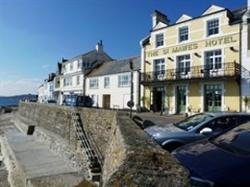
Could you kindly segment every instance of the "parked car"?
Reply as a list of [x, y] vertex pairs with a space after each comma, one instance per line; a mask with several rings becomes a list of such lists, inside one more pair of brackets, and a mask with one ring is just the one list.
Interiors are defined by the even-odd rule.
[[237, 127], [217, 137], [211, 138], [207, 140], [202, 140], [179, 148], [172, 153], [181, 163], [183, 165], [190, 170], [191, 178], [191, 187], [220, 187], [233, 186], [246, 187], [250, 186], [250, 179], [249, 175], [250, 171], [250, 121]]
[[71, 95], [70, 95], [69, 96], [65, 96], [63, 103], [63, 105], [67, 106], [80, 107], [91, 107], [93, 105], [93, 101], [92, 98], [91, 98], [88, 96]]
[[49, 99], [51, 100], [47, 100], [46, 103], [49, 104], [56, 104], [57, 103], [56, 100], [55, 100]]
[[178, 147], [196, 141], [203, 139], [212, 137], [223, 133], [237, 126], [250, 120], [250, 115], [245, 113], [201, 113], [189, 117], [179, 122], [172, 124], [167, 124], [163, 126], [152, 126], [144, 129], [146, 133], [150, 135], [153, 139], [165, 149], [169, 151], [172, 151]]

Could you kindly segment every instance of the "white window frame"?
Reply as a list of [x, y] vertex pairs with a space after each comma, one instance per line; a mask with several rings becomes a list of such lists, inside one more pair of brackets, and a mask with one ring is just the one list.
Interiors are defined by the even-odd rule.
[[92, 89], [98, 89], [99, 85], [99, 83], [98, 78], [91, 78], [93, 79], [89, 79], [89, 88]]
[[[118, 87], [129, 87], [131, 84], [131, 75], [129, 74], [122, 74], [118, 76]], [[125, 79], [126, 76], [126, 81]]]
[[[176, 68], [177, 66], [176, 71], [177, 69], [179, 73], [180, 66], [179, 68], [179, 63], [183, 63], [183, 71], [180, 72], [183, 73], [188, 72], [187, 73], [191, 72], [191, 55], [189, 54], [184, 54], [186, 55], [182, 55], [176, 56]], [[181, 57], [185, 57], [184, 58], [185, 59], [180, 60]], [[188, 68], [187, 65], [187, 64], [189, 61], [189, 66]], [[189, 56], [189, 58], [185, 58], [186, 57]], [[187, 72], [187, 69], [187, 68], [189, 69]]]
[[[220, 19], [218, 18], [213, 18], [206, 21], [206, 33], [207, 37], [208, 37], [220, 34]], [[209, 27], [209, 23], [214, 21], [218, 21], [218, 26], [217, 26], [218, 28], [218, 32], [216, 33], [209, 34], [209, 29], [210, 31]], [[215, 28], [214, 24], [212, 29], [216, 29], [216, 26]]]
[[77, 62], [77, 69], [81, 69], [82, 67], [82, 62], [83, 61], [79, 60]]
[[[189, 40], [189, 27], [187, 26], [181, 26], [183, 27], [179, 27], [178, 32], [179, 39], [179, 43], [184, 42]], [[187, 34], [184, 36], [187, 36], [187, 39], [183, 40], [181, 40], [181, 30], [183, 29], [187, 29]]]
[[[208, 66], [207, 65], [209, 66], [206, 61], [207, 59], [207, 53], [212, 52], [214, 53], [216, 51], [220, 51], [220, 55], [214, 55], [209, 57], [213, 60], [212, 64], [213, 68], [210, 69], [213, 70], [222, 69], [223, 67], [223, 53], [222, 49], [212, 49], [214, 50], [210, 50], [204, 51], [204, 67]], [[219, 68], [215, 68], [216, 64], [216, 59], [219, 58], [222, 60], [220, 61], [221, 67]]]
[[[110, 86], [110, 77], [104, 77], [104, 88], [109, 88]], [[107, 80], [108, 80], [108, 81], [107, 82]], [[107, 85], [107, 83], [108, 83], [108, 84]]]
[[63, 85], [64, 87], [71, 86], [72, 86], [72, 77], [65, 77], [63, 80]]
[[[155, 35], [155, 47], [158, 48], [164, 46], [164, 33], [159, 33]], [[158, 37], [161, 36], [162, 36], [162, 41], [158, 41]]]
[[71, 62], [69, 63], [70, 69], [69, 67], [70, 71], [73, 71], [73, 62]]
[[80, 85], [80, 75], [76, 76], [76, 84], [79, 85]]

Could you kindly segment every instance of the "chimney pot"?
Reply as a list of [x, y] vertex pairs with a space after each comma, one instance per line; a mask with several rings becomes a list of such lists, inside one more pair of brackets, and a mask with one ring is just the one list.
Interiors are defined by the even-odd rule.
[[97, 44], [96, 47], [96, 51], [99, 52], [103, 52], [103, 43], [101, 39]]

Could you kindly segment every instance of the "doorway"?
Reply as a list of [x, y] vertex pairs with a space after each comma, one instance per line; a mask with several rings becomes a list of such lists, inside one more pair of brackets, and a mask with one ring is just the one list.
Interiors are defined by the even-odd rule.
[[159, 87], [161, 88], [154, 88], [153, 91], [153, 104], [151, 108], [151, 110], [153, 110], [155, 112], [159, 112], [161, 111], [163, 106], [162, 107], [163, 101], [162, 103], [163, 97], [163, 88]]
[[222, 86], [219, 84], [208, 84], [204, 86], [204, 104], [205, 104], [204, 108], [205, 112], [217, 112], [221, 111], [222, 105]]
[[110, 95], [103, 95], [103, 108], [108, 109], [110, 109]]
[[186, 94], [187, 92], [186, 88], [187, 89], [185, 85], [178, 85], [180, 86], [176, 86], [176, 99], [177, 111], [176, 109], [177, 114], [185, 113], [186, 111], [186, 102], [187, 98]]

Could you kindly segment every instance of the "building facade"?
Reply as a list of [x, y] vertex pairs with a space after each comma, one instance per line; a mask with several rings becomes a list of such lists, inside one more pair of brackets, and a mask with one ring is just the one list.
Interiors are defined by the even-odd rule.
[[48, 79], [45, 79], [43, 83], [38, 89], [38, 102], [41, 103], [47, 103], [48, 100], [55, 100], [54, 95], [54, 83], [55, 73], [51, 73], [48, 75]]
[[107, 54], [103, 51], [103, 45], [101, 40], [96, 46], [96, 49], [90, 51], [84, 54], [76, 56], [76, 57], [69, 59], [62, 59], [58, 64], [58, 66], [57, 75], [55, 79], [55, 89], [54, 94], [58, 103], [59, 104], [63, 104], [63, 102], [64, 98], [70, 95], [85, 95], [85, 73], [89, 71], [94, 67], [105, 62], [112, 60], [112, 58]]
[[250, 1], [248, 0], [248, 7], [246, 12], [243, 17], [241, 40], [242, 46], [241, 54], [242, 60], [242, 66], [241, 80], [241, 84], [242, 104], [242, 111], [249, 112], [250, 112], [250, 68]]
[[[133, 84], [133, 97], [132, 99], [134, 103], [133, 109], [135, 110], [138, 109], [140, 102], [140, 90], [139, 77], [140, 63], [141, 57], [132, 57], [134, 58], [129, 58], [121, 60], [118, 60], [107, 62], [98, 67], [93, 69], [86, 77], [86, 94], [92, 98], [94, 102], [94, 107], [97, 107], [109, 109], [127, 109], [129, 108], [127, 104], [131, 99], [131, 84]], [[131, 72], [131, 68], [133, 69]]]
[[186, 113], [190, 114], [202, 112], [231, 111], [241, 111], [242, 106], [241, 89], [241, 48], [242, 16], [246, 13], [246, 8], [233, 11], [213, 5], [212, 4], [201, 16], [193, 18], [184, 14], [174, 24], [170, 24], [167, 16], [156, 10], [152, 16], [152, 29], [148, 37], [141, 41], [141, 58], [142, 56], [141, 77], [142, 93], [144, 98], [143, 105], [147, 108], [154, 111], [162, 111], [169, 114]]

